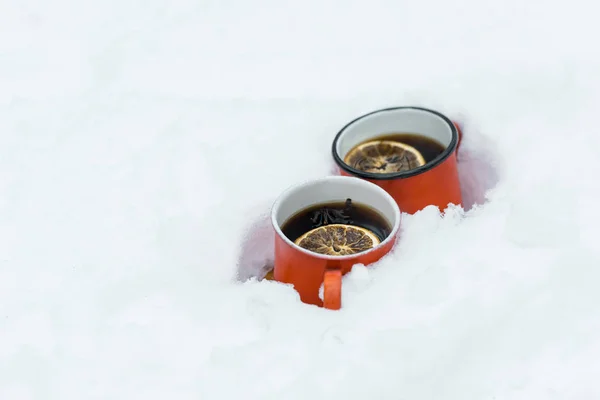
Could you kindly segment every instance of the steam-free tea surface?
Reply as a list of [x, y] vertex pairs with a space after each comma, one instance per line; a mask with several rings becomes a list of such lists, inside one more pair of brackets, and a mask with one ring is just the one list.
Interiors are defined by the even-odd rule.
[[297, 213], [282, 225], [282, 232], [292, 241], [301, 247], [319, 254], [336, 255], [340, 256], [360, 253], [376, 246], [390, 234], [391, 227], [387, 220], [375, 210], [363, 204], [353, 202], [349, 199], [344, 202], [334, 202], [318, 204], [307, 208]]
[[444, 151], [445, 147], [437, 141], [423, 135], [403, 133], [405, 134], [392, 134], [379, 136], [360, 143], [351, 149], [345, 157], [343, 162], [356, 169], [364, 172], [384, 174], [410, 171], [432, 161]]

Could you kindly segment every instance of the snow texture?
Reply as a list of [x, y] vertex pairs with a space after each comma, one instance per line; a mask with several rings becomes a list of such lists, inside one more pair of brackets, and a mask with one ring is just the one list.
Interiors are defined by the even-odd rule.
[[[0, 400], [263, 399], [388, 399], [393, 400], [598, 399], [600, 366], [600, 250], [598, 243], [600, 179], [598, 108], [600, 101], [600, 57], [595, 39], [600, 33], [592, 3], [584, 1], [502, 1], [204, 0], [144, 1], [4, 0], [0, 2]], [[273, 200], [289, 185], [332, 173], [330, 145], [335, 134], [346, 122], [368, 111], [398, 105], [417, 105], [436, 109], [464, 124], [465, 137], [459, 156], [465, 210], [453, 206], [442, 213], [431, 207], [403, 218], [402, 237], [390, 256], [367, 268], [358, 264], [344, 280], [343, 309], [336, 313], [303, 304], [289, 286], [259, 279], [272, 261], [272, 232], [266, 218]]]

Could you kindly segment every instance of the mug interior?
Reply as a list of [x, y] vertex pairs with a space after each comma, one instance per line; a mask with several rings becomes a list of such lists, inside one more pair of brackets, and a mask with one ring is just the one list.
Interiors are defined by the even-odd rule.
[[[378, 180], [399, 177], [407, 177], [421, 173], [444, 161], [454, 150], [458, 143], [458, 133], [453, 123], [444, 115], [432, 110], [416, 107], [398, 107], [373, 112], [360, 117], [346, 125], [336, 136], [333, 143], [333, 155], [336, 162], [340, 167], [359, 177]], [[350, 150], [360, 143], [385, 135], [402, 133], [409, 134], [418, 134], [435, 140], [445, 147], [444, 151], [434, 159], [423, 166], [408, 171], [386, 174], [375, 174], [354, 169], [345, 163], [344, 159]]]
[[356, 202], [369, 206], [380, 213], [388, 222], [392, 228], [390, 234], [380, 245], [392, 240], [399, 228], [400, 222], [400, 211], [397, 204], [389, 194], [376, 185], [367, 181], [352, 177], [332, 176], [307, 182], [293, 187], [284, 192], [275, 203], [272, 210], [272, 222], [276, 231], [286, 242], [304, 252], [309, 252], [312, 256], [332, 257], [336, 259], [354, 256], [326, 256], [310, 252], [296, 245], [283, 234], [281, 227], [293, 216], [299, 212], [311, 206], [322, 203], [344, 201], [349, 198]]
[[447, 148], [451, 145], [454, 136], [452, 128], [444, 117], [429, 110], [409, 107], [377, 111], [362, 117], [348, 124], [340, 133], [337, 139], [335, 150], [342, 160], [353, 147], [372, 138], [384, 135], [398, 133], [412, 133], [421, 135], [435, 140]]

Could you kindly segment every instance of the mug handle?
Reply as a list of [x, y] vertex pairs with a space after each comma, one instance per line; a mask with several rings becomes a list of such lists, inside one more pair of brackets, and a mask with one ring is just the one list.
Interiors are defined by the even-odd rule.
[[342, 273], [340, 267], [335, 268], [327, 269], [324, 274], [323, 287], [324, 285], [323, 307], [327, 309], [335, 310], [339, 310], [341, 306]]

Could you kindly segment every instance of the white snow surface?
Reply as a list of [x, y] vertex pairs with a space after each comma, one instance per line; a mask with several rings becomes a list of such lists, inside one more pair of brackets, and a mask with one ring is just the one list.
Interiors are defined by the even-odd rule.
[[[593, 1], [457, 0], [453, 1], [205, 0], [141, 1], [0, 0], [0, 400], [263, 399], [462, 399], [600, 399], [600, 249], [598, 245], [600, 58], [596, 39], [600, 33]], [[290, 286], [255, 278], [272, 259], [272, 232], [265, 217], [278, 194], [292, 184], [333, 173], [330, 145], [335, 133], [349, 120], [377, 108], [413, 104], [436, 109], [464, 124], [465, 137], [459, 156], [466, 209], [451, 207], [442, 214], [431, 207], [403, 218], [402, 237], [388, 258], [367, 268], [358, 264], [344, 280], [343, 307], [338, 313], [303, 304]]]

